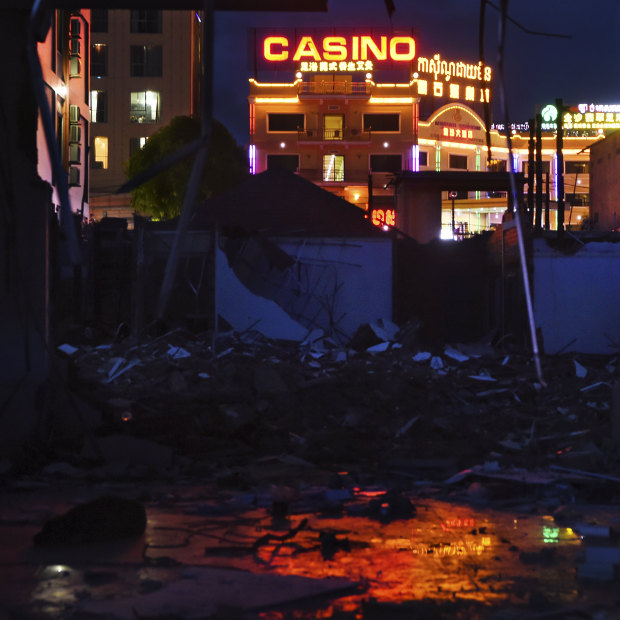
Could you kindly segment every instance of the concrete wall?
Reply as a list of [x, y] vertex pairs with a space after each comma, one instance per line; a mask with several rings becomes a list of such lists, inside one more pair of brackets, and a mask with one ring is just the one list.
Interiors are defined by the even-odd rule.
[[570, 255], [561, 253], [548, 246], [545, 240], [537, 239], [534, 243], [534, 276], [533, 280], [535, 323], [542, 333], [544, 351], [547, 355], [571, 351], [594, 354], [613, 354], [620, 350], [620, 244], [605, 242], [593, 242], [585, 244], [579, 251]]
[[620, 227], [620, 156], [617, 152], [620, 148], [620, 132], [616, 131], [603, 140], [592, 145], [590, 155], [590, 163], [591, 167], [590, 174], [590, 214], [595, 230], [607, 231]]
[[[217, 261], [217, 297], [218, 313], [238, 331], [252, 327], [270, 338], [301, 340], [310, 329], [318, 328], [333, 335], [342, 342], [348, 341], [360, 325], [382, 318], [392, 320], [392, 243], [390, 239], [279, 239], [276, 243], [297, 262], [280, 277], [278, 287], [271, 287], [270, 298], [252, 292], [239, 281], [223, 252], [219, 251]], [[269, 286], [265, 286], [266, 296]]]

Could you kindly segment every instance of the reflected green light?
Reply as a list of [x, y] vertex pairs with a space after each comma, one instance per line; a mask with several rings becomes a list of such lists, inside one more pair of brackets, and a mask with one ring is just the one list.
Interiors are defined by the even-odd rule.
[[544, 543], [557, 543], [559, 540], [559, 535], [560, 531], [558, 527], [542, 526], [542, 538]]

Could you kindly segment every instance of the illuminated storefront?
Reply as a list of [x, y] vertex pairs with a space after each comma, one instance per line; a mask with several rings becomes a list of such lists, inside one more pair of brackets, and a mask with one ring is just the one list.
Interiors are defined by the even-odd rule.
[[[368, 216], [376, 226], [398, 227], [392, 180], [399, 171], [462, 171], [509, 170], [507, 137], [494, 128], [490, 132], [491, 153], [489, 157], [483, 109], [492, 99], [492, 69], [479, 63], [443, 58], [440, 53], [428, 54], [419, 49], [412, 33], [398, 32], [302, 30], [254, 31], [255, 76], [249, 82], [250, 172], [259, 173], [273, 166], [283, 166], [368, 211]], [[496, 227], [500, 222], [507, 205], [506, 193], [462, 192], [451, 200], [446, 190], [442, 208], [442, 237], [459, 238]], [[566, 223], [576, 227], [588, 214], [587, 148], [597, 136], [574, 136], [568, 133], [564, 143], [565, 191], [568, 199]], [[557, 161], [555, 157], [555, 137], [547, 132], [543, 137], [542, 158], [550, 179], [543, 178], [552, 202], [557, 199]], [[529, 131], [513, 132], [513, 170], [527, 172]], [[587, 114], [620, 117], [620, 111], [592, 111], [573, 111], [570, 122], [576, 127]]]

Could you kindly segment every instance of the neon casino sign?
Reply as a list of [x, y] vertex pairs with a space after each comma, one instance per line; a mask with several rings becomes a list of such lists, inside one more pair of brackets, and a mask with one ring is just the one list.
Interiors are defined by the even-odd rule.
[[324, 30], [323, 33], [270, 34], [262, 37], [256, 46], [261, 64], [268, 64], [271, 69], [290, 68], [292, 63], [298, 70], [311, 72], [372, 71], [380, 65], [404, 66], [415, 58], [416, 50], [415, 39], [411, 36], [399, 34], [395, 35], [379, 34], [353, 34], [347, 37], [342, 33], [327, 35]]

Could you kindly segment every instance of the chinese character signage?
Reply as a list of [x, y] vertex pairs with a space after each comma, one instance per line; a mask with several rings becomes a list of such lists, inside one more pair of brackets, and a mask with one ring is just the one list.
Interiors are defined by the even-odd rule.
[[[562, 127], [566, 130], [586, 131], [613, 130], [620, 128], [620, 105], [598, 104], [586, 104], [582, 103], [567, 109], [562, 116]], [[557, 109], [551, 104], [544, 107], [541, 114], [543, 122], [541, 128], [545, 131], [555, 131], [557, 128]]]
[[563, 116], [563, 127], [566, 129], [583, 130], [611, 130], [620, 128], [620, 105], [598, 104], [580, 104], [569, 109]]

